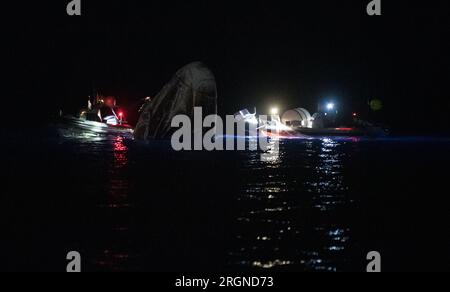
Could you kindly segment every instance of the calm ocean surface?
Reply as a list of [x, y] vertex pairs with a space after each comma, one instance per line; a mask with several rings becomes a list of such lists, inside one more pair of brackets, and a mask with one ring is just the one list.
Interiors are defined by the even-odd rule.
[[173, 152], [168, 142], [138, 143], [128, 136], [87, 136], [81, 133], [56, 134], [56, 129], [48, 128], [30, 133], [17, 133], [2, 130], [1, 151], [2, 178], [1, 217], [2, 238], [0, 244], [3, 255], [2, 270], [16, 270], [65, 271], [66, 254], [73, 250], [81, 252], [84, 271], [365, 271], [367, 253], [374, 250], [381, 252], [383, 269], [387, 271], [415, 271], [450, 270], [450, 208], [448, 204], [449, 189], [450, 139], [439, 137], [392, 137], [378, 140], [352, 138], [281, 141], [279, 159], [262, 163], [258, 152]]

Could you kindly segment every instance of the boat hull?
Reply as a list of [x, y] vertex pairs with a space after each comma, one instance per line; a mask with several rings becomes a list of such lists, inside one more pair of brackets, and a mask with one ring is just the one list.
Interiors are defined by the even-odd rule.
[[122, 125], [114, 126], [103, 123], [93, 121], [89, 121], [82, 119], [70, 116], [66, 116], [61, 118], [58, 122], [59, 126], [57, 127], [66, 134], [69, 133], [75, 133], [90, 134], [98, 136], [99, 135], [112, 135], [129, 134], [133, 134], [133, 128], [128, 125]]
[[299, 128], [287, 131], [273, 132], [265, 131], [262, 133], [269, 137], [277, 138], [298, 138], [321, 137], [381, 137], [388, 136], [388, 132], [384, 129], [380, 127], [369, 127], [367, 128], [325, 128], [321, 129]]

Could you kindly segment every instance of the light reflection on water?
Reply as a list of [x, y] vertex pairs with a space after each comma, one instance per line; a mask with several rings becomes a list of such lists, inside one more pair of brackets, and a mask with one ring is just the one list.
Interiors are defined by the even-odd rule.
[[[158, 271], [232, 271], [269, 269], [285, 271], [360, 271], [365, 269], [367, 251], [380, 249], [393, 271], [410, 270], [448, 270], [448, 207], [445, 201], [448, 181], [446, 167], [450, 163], [449, 138], [394, 137], [379, 139], [308, 139], [280, 142], [280, 155], [276, 161], [261, 162], [260, 152], [202, 153], [172, 153], [169, 141], [139, 143], [127, 136], [76, 133], [69, 128], [60, 135], [49, 134], [47, 130], [40, 132], [7, 132], [3, 134], [2, 164], [6, 170], [2, 196], [2, 213], [5, 217], [3, 228], [6, 240], [0, 240], [0, 247], [5, 250], [6, 263], [15, 264], [16, 269], [61, 270], [61, 261], [68, 250], [81, 251], [88, 270], [113, 271], [153, 270]], [[425, 256], [426, 251], [434, 251], [439, 256]], [[25, 185], [33, 187], [31, 194]]]
[[[228, 265], [260, 269], [285, 268], [289, 270], [338, 271], [342, 263], [346, 261], [346, 249], [351, 237], [351, 229], [339, 220], [333, 212], [341, 208], [347, 208], [351, 201], [347, 197], [348, 187], [344, 180], [344, 161], [348, 158], [346, 152], [339, 150], [343, 142], [328, 139], [314, 140], [281, 142], [279, 155], [273, 159], [262, 162], [260, 152], [242, 152], [240, 170], [243, 181], [235, 183], [241, 186], [236, 200], [241, 210], [235, 215], [236, 227], [229, 230], [235, 237], [228, 250]], [[133, 204], [129, 198], [130, 190], [129, 153], [124, 138], [119, 136], [107, 141], [88, 143], [91, 152], [90, 157], [96, 157], [94, 152], [98, 149], [98, 156], [109, 155], [105, 168], [107, 175], [104, 187], [106, 197], [98, 205], [99, 215], [105, 218], [97, 228], [107, 236], [99, 245], [93, 263], [99, 270], [126, 270], [133, 258], [140, 256], [132, 249], [134, 237], [129, 234], [133, 216]], [[112, 149], [105, 154], [104, 147]]]
[[130, 243], [131, 239], [128, 234], [130, 229], [130, 221], [132, 209], [132, 205], [129, 199], [130, 185], [130, 181], [127, 174], [128, 158], [128, 148], [124, 143], [124, 139], [121, 135], [110, 139], [112, 143], [110, 154], [112, 159], [109, 159], [110, 163], [107, 168], [106, 195], [105, 201], [98, 205], [99, 213], [106, 218], [100, 227], [102, 232], [108, 236], [108, 240], [104, 241], [103, 246], [99, 246], [97, 254], [94, 256], [93, 263], [97, 270], [116, 271], [126, 271], [130, 257]]
[[[91, 264], [98, 270], [139, 270], [140, 266], [152, 265], [152, 260], [159, 256], [159, 262], [171, 267], [179, 259], [183, 268], [192, 266], [198, 255], [210, 258], [204, 247], [211, 247], [212, 253], [223, 252], [224, 256], [222, 267], [242, 269], [269, 269], [293, 271], [337, 271], [348, 270], [354, 248], [364, 234], [351, 223], [361, 219], [354, 216], [360, 208], [360, 197], [354, 193], [362, 175], [351, 176], [359, 170], [353, 163], [362, 146], [372, 145], [371, 155], [378, 153], [378, 147], [391, 144], [377, 144], [359, 139], [313, 139], [286, 141], [280, 142], [280, 154], [270, 161], [262, 162], [260, 152], [249, 152], [233, 153], [232, 167], [223, 169], [238, 173], [215, 180], [216, 170], [223, 175], [221, 168], [227, 161], [217, 159], [209, 153], [195, 153], [191, 161], [184, 152], [179, 158], [165, 148], [170, 146], [153, 143], [140, 145], [125, 137], [113, 136], [105, 139], [100, 137], [78, 137], [74, 153], [79, 157], [91, 178], [89, 183], [79, 189], [85, 197], [95, 197], [93, 223], [89, 232], [80, 236], [91, 237], [84, 245], [94, 250]], [[219, 242], [225, 246], [224, 250], [216, 251], [214, 245], [203, 239], [210, 235], [214, 235], [223, 219], [217, 214], [222, 211], [232, 214], [226, 223], [226, 239]], [[217, 207], [212, 204], [204, 204], [206, 196], [214, 196], [212, 202], [222, 200], [226, 203]], [[366, 192], [371, 185], [365, 181], [364, 186]], [[139, 217], [134, 216], [137, 208], [140, 213]], [[212, 222], [210, 226], [205, 227], [204, 222]], [[85, 201], [81, 200], [80, 205], [83, 209]], [[203, 193], [204, 197], [193, 197]], [[213, 181], [208, 186], [206, 180]]]
[[[352, 202], [347, 196], [349, 188], [344, 181], [344, 161], [349, 158], [340, 149], [342, 143], [331, 139], [323, 139], [320, 141], [312, 140], [282, 143], [278, 160], [269, 162], [261, 162], [258, 155], [249, 153], [243, 165], [243, 176], [250, 177], [249, 173], [255, 172], [251, 179], [244, 181], [241, 191], [237, 199], [241, 204], [241, 214], [237, 220], [237, 229], [241, 232], [236, 236], [234, 250], [229, 253], [231, 265], [266, 269], [291, 267], [288, 270], [309, 271], [337, 271], [346, 261], [346, 248], [351, 235], [351, 229], [337, 219], [333, 211], [347, 207]], [[289, 149], [294, 146], [301, 149]]]
[[[227, 232], [235, 236], [228, 249], [228, 264], [232, 266], [261, 269], [270, 269], [274, 268], [298, 271], [339, 271], [347, 260], [346, 253], [351, 237], [351, 229], [339, 217], [339, 212], [352, 206], [353, 201], [348, 196], [349, 188], [344, 179], [345, 162], [349, 159], [351, 151], [342, 151], [342, 147], [358, 143], [352, 140], [343, 140], [324, 139], [280, 142], [280, 153], [269, 160], [262, 161], [260, 152], [241, 152], [239, 170], [242, 181], [232, 182], [241, 188], [236, 197], [239, 208], [234, 219], [237, 224]], [[127, 270], [134, 258], [139, 257], [138, 253], [133, 248], [133, 241], [140, 239], [130, 235], [134, 209], [134, 205], [129, 196], [131, 192], [130, 153], [123, 137], [117, 136], [102, 140], [87, 139], [82, 142], [82, 149], [95, 164], [102, 164], [107, 174], [103, 185], [105, 197], [97, 205], [98, 211], [103, 220], [95, 227], [106, 236], [98, 245], [93, 264], [100, 270]], [[145, 169], [145, 163], [152, 163], [142, 156], [142, 161], [131, 161]]]

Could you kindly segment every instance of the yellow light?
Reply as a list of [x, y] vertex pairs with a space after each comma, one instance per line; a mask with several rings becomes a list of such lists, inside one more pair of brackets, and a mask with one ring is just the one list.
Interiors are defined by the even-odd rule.
[[272, 108], [271, 110], [271, 114], [274, 115], [278, 115], [279, 113], [279, 109], [277, 108]]

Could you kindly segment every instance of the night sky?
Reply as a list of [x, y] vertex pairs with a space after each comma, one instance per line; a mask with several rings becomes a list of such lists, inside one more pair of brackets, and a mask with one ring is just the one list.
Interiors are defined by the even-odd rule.
[[231, 114], [244, 107], [257, 107], [261, 113], [274, 104], [285, 109], [301, 106], [314, 111], [318, 102], [332, 98], [344, 107], [365, 114], [368, 99], [377, 98], [384, 102], [384, 110], [375, 117], [398, 131], [416, 133], [448, 132], [450, 124], [450, 68], [448, 39], [449, 33], [449, 13], [447, 1], [424, 1], [415, 5], [408, 1], [383, 1], [383, 17], [368, 17], [366, 7], [370, 0], [256, 1], [83, 1], [83, 17], [70, 17], [65, 13], [68, 1], [34, 1], [32, 5], [17, 4], [3, 9], [3, 28], [6, 32], [6, 64], [8, 96], [6, 100], [8, 107], [31, 113], [39, 111], [43, 120], [62, 108], [68, 112], [78, 110], [93, 92], [119, 96], [120, 103], [130, 108], [143, 97], [156, 95], [177, 69], [192, 61], [203, 61], [214, 71], [218, 85], [220, 114]]

